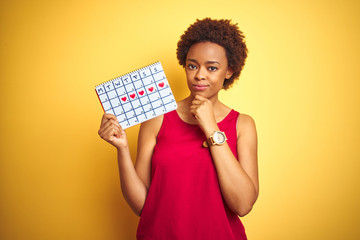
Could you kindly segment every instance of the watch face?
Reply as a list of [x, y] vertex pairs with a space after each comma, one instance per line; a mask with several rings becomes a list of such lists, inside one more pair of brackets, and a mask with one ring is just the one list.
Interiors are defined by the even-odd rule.
[[215, 142], [215, 143], [220, 144], [224, 143], [226, 140], [225, 134], [221, 132], [215, 132], [213, 136], [213, 138]]

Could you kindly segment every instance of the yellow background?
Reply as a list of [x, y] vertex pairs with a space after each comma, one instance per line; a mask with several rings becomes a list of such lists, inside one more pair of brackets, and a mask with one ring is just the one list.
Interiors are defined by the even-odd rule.
[[[0, 240], [75, 239], [134, 239], [138, 220], [126, 204], [121, 194], [114, 149], [97, 136], [102, 110], [94, 90], [95, 85], [131, 70], [158, 60], [162, 62], [177, 101], [188, 95], [183, 70], [178, 64], [175, 53], [176, 43], [183, 32], [197, 17], [232, 18], [245, 33], [249, 50], [249, 56], [239, 82], [230, 90], [221, 94], [221, 99], [228, 105], [241, 112], [250, 114], [256, 120], [259, 138], [260, 196], [252, 212], [242, 219], [250, 240], [267, 239], [281, 240], [296, 239], [360, 239], [359, 216], [360, 122], [359, 104], [360, 76], [359, 64], [360, 46], [360, 5], [358, 1], [333, 0], [213, 1], [117, 1], [107, 0], [69, 1], [14, 0], [0, 2], [0, 85], [0, 134]], [[137, 126], [127, 130], [135, 157]]]

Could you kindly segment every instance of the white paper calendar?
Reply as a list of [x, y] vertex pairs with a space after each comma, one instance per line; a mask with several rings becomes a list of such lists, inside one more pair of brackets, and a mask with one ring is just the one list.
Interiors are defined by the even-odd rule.
[[109, 81], [96, 86], [95, 89], [104, 111], [115, 115], [123, 129], [130, 127], [145, 121], [174, 110], [178, 107], [160, 62], [156, 62], [154, 63], [115, 78]]

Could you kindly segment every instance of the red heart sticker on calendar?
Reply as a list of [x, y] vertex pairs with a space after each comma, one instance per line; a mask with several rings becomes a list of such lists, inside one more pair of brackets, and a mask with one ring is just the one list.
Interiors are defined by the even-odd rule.
[[135, 92], [134, 94], [130, 94], [130, 96], [133, 100], [134, 99], [136, 95], [135, 96]]
[[144, 91], [140, 91], [139, 94], [142, 96], [144, 93]]
[[161, 87], [164, 87], [164, 82], [162, 82], [158, 84], [160, 88]]
[[127, 98], [126, 97], [122, 97], [121, 100], [125, 102]]
[[149, 91], [151, 92], [155, 89], [152, 87], [148, 88]]

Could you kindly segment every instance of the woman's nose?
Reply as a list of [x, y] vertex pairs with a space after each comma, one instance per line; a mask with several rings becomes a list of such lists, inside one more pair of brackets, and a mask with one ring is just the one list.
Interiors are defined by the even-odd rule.
[[204, 80], [205, 78], [205, 68], [201, 67], [199, 67], [197, 73], [196, 71], [195, 79], [198, 80]]

